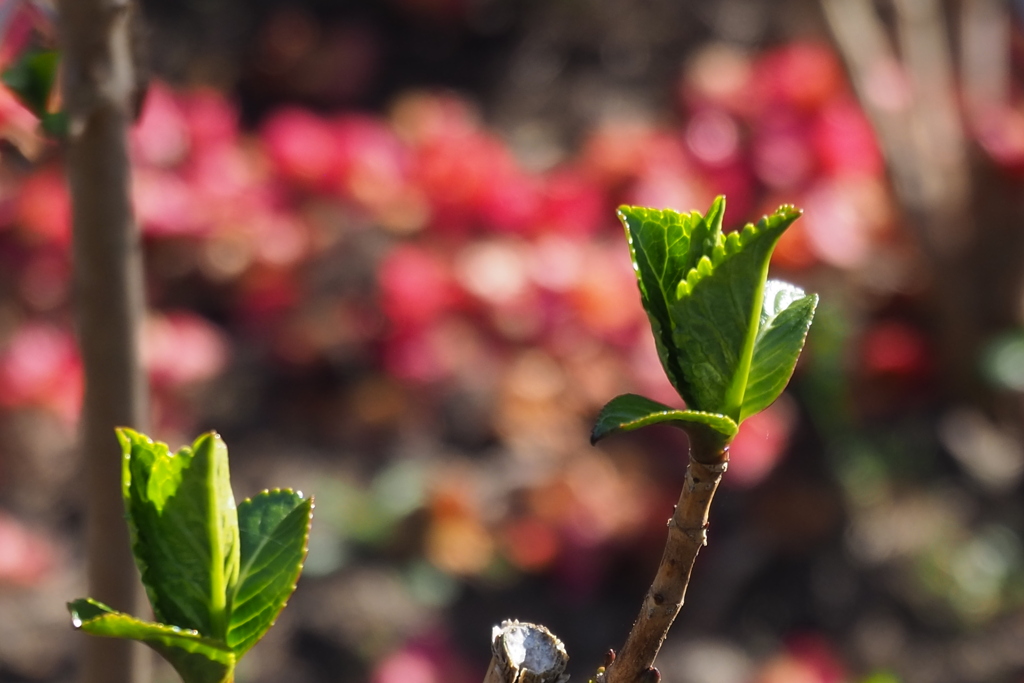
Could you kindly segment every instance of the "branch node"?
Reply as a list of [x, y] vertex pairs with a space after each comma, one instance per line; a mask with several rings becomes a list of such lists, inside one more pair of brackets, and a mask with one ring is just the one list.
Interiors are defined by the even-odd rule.
[[705, 463], [701, 462], [700, 465], [714, 474], [721, 475], [727, 471], [729, 462], [725, 460], [720, 462]]

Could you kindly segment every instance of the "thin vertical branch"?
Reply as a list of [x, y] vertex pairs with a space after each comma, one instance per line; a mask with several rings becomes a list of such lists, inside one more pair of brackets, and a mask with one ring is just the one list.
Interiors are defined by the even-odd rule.
[[987, 108], [1009, 105], [1012, 78], [1010, 65], [1012, 22], [1009, 5], [1002, 0], [964, 0], [961, 9], [961, 67], [960, 72], [966, 113], [970, 119], [984, 114]]
[[903, 60], [898, 59], [881, 19], [869, 0], [823, 0], [822, 6], [829, 25], [850, 70], [850, 74], [864, 109], [877, 131], [900, 201], [913, 219], [923, 247], [934, 259], [963, 248], [971, 234], [963, 219], [969, 197], [969, 173], [964, 135], [956, 109], [951, 65], [946, 46], [945, 26], [936, 0], [903, 0], [897, 2], [898, 34]]
[[929, 214], [924, 233], [928, 241], [927, 246], [943, 259], [960, 254], [972, 237], [973, 226], [967, 215], [970, 196], [970, 173], [963, 127], [958, 109], [953, 65], [947, 28], [940, 0], [897, 0], [895, 4], [899, 45], [910, 82], [913, 98], [911, 131], [914, 141], [921, 195], [916, 209]]
[[897, 30], [903, 61], [898, 60], [883, 23], [869, 0], [823, 0], [823, 8], [837, 43], [847, 63], [857, 93], [876, 130], [902, 204], [912, 215], [922, 245], [932, 258], [943, 258], [962, 249], [971, 237], [971, 225], [964, 219], [969, 198], [969, 168], [963, 131], [956, 103], [952, 63], [948, 50], [947, 30], [937, 0], [902, 0], [896, 2]]
[[674, 513], [668, 523], [668, 535], [663, 555], [655, 577], [642, 605], [641, 610], [622, 648], [603, 673], [603, 683], [649, 683], [660, 679], [653, 663], [672, 624], [683, 604], [691, 573], [698, 552], [707, 542], [708, 517], [711, 503], [728, 465], [728, 447], [711, 447], [691, 437], [691, 452], [684, 485]]
[[824, 12], [839, 48], [844, 57], [861, 102], [874, 125], [892, 177], [895, 190], [926, 257], [932, 277], [932, 306], [937, 325], [938, 354], [947, 394], [960, 400], [982, 392], [974, 361], [981, 341], [981, 318], [970, 261], [979, 231], [972, 210], [972, 170], [957, 100], [948, 29], [939, 0], [895, 0], [895, 31], [902, 60], [897, 59], [886, 28], [870, 0], [822, 0]]
[[[67, 161], [73, 211], [75, 285], [79, 338], [86, 380], [82, 422], [82, 444], [86, 465], [88, 582], [90, 595], [117, 609], [133, 611], [140, 593], [126, 530], [120, 485], [121, 459], [113, 429], [120, 424], [143, 429], [146, 415], [146, 389], [139, 358], [139, 333], [143, 308], [143, 283], [139, 239], [131, 207], [127, 132], [136, 95], [135, 67], [132, 62], [132, 7], [127, 0], [59, 0], [59, 10], [63, 60], [63, 95], [69, 118]], [[83, 683], [138, 683], [140, 676], [134, 675], [131, 644], [117, 639], [89, 639], [82, 663]]]
[[897, 190], [902, 198], [917, 194], [918, 170], [911, 145], [910, 122], [907, 113], [912, 104], [905, 71], [896, 56], [881, 19], [876, 14], [871, 0], [823, 0], [822, 6], [836, 42], [847, 64], [853, 84], [861, 102], [873, 124]]

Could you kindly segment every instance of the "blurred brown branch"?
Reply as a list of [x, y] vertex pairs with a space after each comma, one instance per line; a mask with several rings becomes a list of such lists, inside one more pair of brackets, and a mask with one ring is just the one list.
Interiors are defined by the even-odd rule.
[[[139, 339], [143, 305], [143, 280], [139, 238], [131, 205], [127, 134], [137, 90], [131, 37], [133, 6], [125, 0], [61, 0], [59, 5], [63, 66], [63, 94], [69, 118], [67, 164], [72, 198], [75, 276], [80, 344], [86, 381], [82, 422], [82, 445], [86, 463], [87, 511], [88, 593], [117, 609], [132, 611], [140, 592], [125, 528], [120, 487], [121, 459], [113, 429], [120, 424], [143, 429], [147, 412], [145, 381], [140, 365]], [[111, 639], [90, 639], [83, 659], [81, 680], [87, 683], [138, 683], [143, 676], [133, 670], [130, 643]]]
[[1015, 192], [989, 161], [974, 153], [969, 138], [984, 111], [1005, 105], [1009, 63], [1009, 19], [1005, 5], [995, 0], [966, 0], [961, 7], [959, 27], [961, 42], [959, 73], [942, 3], [937, 0], [894, 0], [892, 27], [885, 23], [870, 0], [822, 0], [825, 15], [849, 69], [859, 97], [878, 134], [898, 198], [915, 232], [929, 271], [932, 314], [936, 322], [937, 354], [947, 399], [985, 402], [989, 396], [977, 373], [977, 357], [988, 336], [1018, 324], [1024, 242], [1014, 225], [1021, 217], [1013, 199]]

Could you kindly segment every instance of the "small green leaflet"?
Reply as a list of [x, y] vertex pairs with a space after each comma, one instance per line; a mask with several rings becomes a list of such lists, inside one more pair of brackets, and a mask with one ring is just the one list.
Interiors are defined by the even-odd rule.
[[230, 484], [226, 446], [216, 433], [203, 434], [190, 446], [171, 454], [167, 446], [132, 430], [123, 428], [116, 432], [123, 451], [122, 487], [135, 559], [159, 624], [140, 621], [87, 598], [69, 603], [75, 625], [94, 635], [135, 639], [150, 645], [173, 664], [186, 683], [230, 683], [236, 662], [268, 631], [294, 590], [305, 559], [314, 501], [290, 490], [264, 491], [236, 507]]
[[302, 560], [306, 554], [309, 529], [312, 517], [312, 501], [291, 490], [277, 490], [264, 492], [242, 503], [238, 509], [238, 516], [241, 540], [241, 569], [238, 580], [230, 594], [230, 617], [226, 640], [229, 646], [240, 656], [256, 643], [270, 627], [294, 590], [302, 567]]
[[148, 645], [161, 654], [178, 672], [184, 680], [190, 683], [230, 683], [236, 661], [236, 655], [223, 643], [201, 636], [198, 632], [167, 625], [142, 621], [123, 613], [115, 611], [100, 602], [86, 598], [67, 603], [74, 626], [93, 635], [137, 640]]
[[669, 310], [674, 342], [695, 395], [690, 408], [727, 415], [738, 421], [758, 327], [770, 255], [783, 231], [800, 215], [789, 206], [779, 212], [722, 239], [677, 286], [677, 298]]
[[[769, 259], [781, 235], [801, 214], [795, 207], [786, 206], [737, 232], [722, 233], [725, 199], [718, 196], [705, 215], [625, 206], [618, 210], [625, 229], [643, 303], [649, 318], [663, 368], [689, 409], [682, 412], [657, 403], [643, 404], [636, 396], [615, 398], [602, 413], [594, 432], [596, 439], [615, 431], [626, 431], [657, 422], [668, 422], [692, 432], [697, 424], [712, 428], [728, 441], [741, 421], [771, 404], [783, 392], [803, 347], [817, 301], [816, 295], [806, 295], [797, 287], [767, 279]], [[715, 420], [693, 417], [698, 415], [715, 416]]]
[[636, 394], [624, 394], [613, 399], [602, 409], [591, 435], [591, 444], [611, 434], [622, 431], [632, 431], [655, 423], [668, 423], [688, 431], [696, 429], [710, 429], [728, 438], [734, 437], [738, 430], [736, 423], [724, 415], [685, 410], [678, 410]]
[[227, 450], [219, 436], [212, 433], [200, 436], [190, 448], [186, 447], [172, 454], [167, 446], [129, 429], [120, 429], [117, 433], [124, 453], [122, 487], [131, 532], [133, 551], [156, 617], [162, 622], [197, 631], [211, 637], [223, 639], [226, 633], [226, 595], [228, 586], [237, 580], [239, 560], [237, 515], [228, 472]]
[[648, 314], [663, 367], [670, 380], [685, 400], [690, 404], [693, 396], [692, 388], [688, 383], [674, 342], [669, 310], [676, 300], [676, 290], [680, 281], [696, 266], [700, 259], [719, 239], [724, 208], [724, 198], [719, 197], [708, 211], [710, 223], [697, 212], [687, 214], [634, 207], [619, 207], [619, 217], [624, 223], [631, 256], [637, 276], [643, 304]]
[[803, 347], [817, 306], [818, 298], [816, 294], [807, 295], [798, 287], [776, 280], [769, 280], [766, 284], [758, 331], [754, 347], [753, 360], [748, 378], [740, 417], [741, 421], [752, 415], [765, 409], [781, 394], [791, 377]]

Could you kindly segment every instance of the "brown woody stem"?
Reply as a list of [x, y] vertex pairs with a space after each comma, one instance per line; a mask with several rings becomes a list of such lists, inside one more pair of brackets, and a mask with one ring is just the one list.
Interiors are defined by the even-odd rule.
[[[67, 164], [73, 211], [75, 289], [79, 338], [85, 377], [85, 389], [82, 414], [82, 447], [86, 470], [88, 582], [90, 595], [118, 610], [133, 612], [142, 594], [125, 527], [121, 487], [122, 456], [113, 429], [119, 425], [143, 429], [148, 415], [146, 380], [141, 366], [139, 344], [144, 305], [141, 245], [132, 210], [128, 136], [137, 84], [132, 51], [131, 20], [135, 9], [129, 0], [59, 0], [64, 102], [68, 119]], [[139, 683], [147, 678], [148, 655], [124, 640], [97, 638], [86, 643], [79, 676], [80, 683]]]
[[624, 645], [613, 661], [607, 666], [603, 679], [604, 683], [642, 683], [657, 675], [652, 671], [655, 659], [673, 622], [682, 606], [694, 562], [701, 547], [706, 544], [709, 507], [728, 464], [728, 445], [713, 446], [700, 440], [691, 439], [690, 459], [683, 488], [674, 513], [668, 523], [668, 536], [662, 558], [653, 582], [645, 598], [640, 612]]

